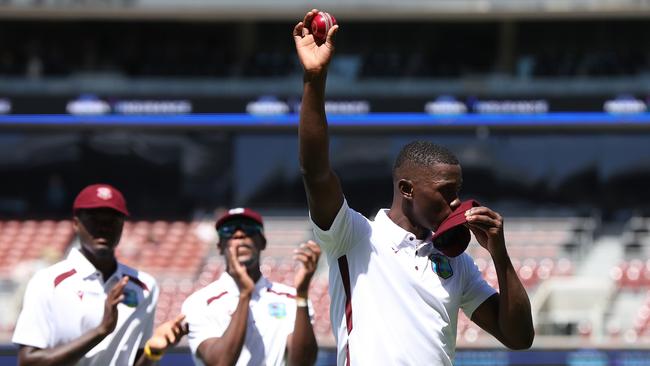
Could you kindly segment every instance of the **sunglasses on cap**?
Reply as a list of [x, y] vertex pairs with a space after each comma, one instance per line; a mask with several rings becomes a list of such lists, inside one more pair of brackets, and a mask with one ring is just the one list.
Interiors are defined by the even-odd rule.
[[263, 229], [261, 225], [250, 221], [245, 221], [238, 220], [234, 221], [230, 221], [223, 224], [216, 230], [221, 238], [229, 238], [233, 236], [237, 230], [241, 230], [249, 237], [254, 235], [263, 233]]

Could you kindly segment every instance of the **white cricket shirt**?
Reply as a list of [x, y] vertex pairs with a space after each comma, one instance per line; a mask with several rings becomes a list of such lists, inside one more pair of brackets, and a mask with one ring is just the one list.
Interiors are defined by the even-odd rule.
[[[251, 298], [245, 338], [237, 365], [285, 365], [286, 359], [287, 338], [294, 330], [296, 312], [295, 289], [289, 286], [271, 282], [262, 276], [256, 284]], [[233, 278], [225, 271], [218, 280], [199, 290], [188, 297], [183, 304], [182, 311], [189, 325], [188, 341], [196, 365], [205, 365], [197, 356], [197, 349], [202, 342], [210, 338], [221, 337], [229, 325], [232, 315], [236, 309], [239, 301], [239, 289]]]
[[331, 323], [337, 343], [337, 365], [452, 365], [455, 352], [457, 318], [460, 307], [469, 318], [477, 307], [496, 292], [484, 280], [470, 256], [464, 253], [454, 258], [447, 258], [433, 246], [430, 239], [421, 241], [413, 234], [396, 225], [387, 215], [388, 210], [380, 210], [373, 222], [350, 208], [345, 200], [330, 229], [325, 232], [312, 222], [316, 238], [326, 254], [330, 268], [329, 279]]
[[16, 344], [36, 347], [42, 349], [55, 347], [70, 342], [99, 325], [103, 317], [105, 300], [110, 289], [124, 276], [131, 277], [124, 290], [125, 298], [118, 306], [118, 319], [116, 329], [86, 354], [76, 365], [133, 365], [137, 352], [152, 335], [155, 309], [159, 290], [153, 277], [149, 275], [119, 263], [116, 272], [104, 283], [101, 273], [76, 249], [72, 249], [68, 257], [62, 261], [37, 272], [29, 282], [24, 296], [23, 307], [18, 319], [12, 340]]

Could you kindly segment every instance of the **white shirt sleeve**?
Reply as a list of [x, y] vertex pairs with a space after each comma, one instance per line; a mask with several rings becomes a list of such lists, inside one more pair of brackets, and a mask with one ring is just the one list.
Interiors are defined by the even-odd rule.
[[328, 255], [336, 257], [346, 254], [352, 246], [359, 241], [359, 237], [364, 232], [370, 233], [370, 225], [367, 219], [362, 215], [348, 206], [347, 201], [345, 198], [329, 230], [323, 230], [316, 225], [310, 217], [310, 221], [314, 231], [314, 235], [317, 242]]
[[44, 349], [51, 347], [50, 341], [52, 337], [50, 306], [49, 306], [53, 288], [53, 284], [51, 279], [48, 287], [47, 282], [48, 276], [43, 276], [43, 272], [38, 272], [32, 278], [27, 285], [24, 297], [23, 307], [17, 321], [12, 339], [12, 343]]
[[206, 300], [199, 297], [192, 298], [190, 297], [183, 303], [182, 312], [186, 316], [185, 320], [189, 326], [188, 343], [193, 355], [197, 356], [197, 351], [200, 344], [207, 339], [212, 338], [217, 338], [222, 336], [227, 328], [231, 317], [221, 309], [217, 308], [217, 304], [210, 306], [206, 304]]
[[463, 253], [461, 258], [464, 273], [463, 282], [463, 290], [461, 298], [460, 305], [467, 317], [471, 319], [473, 312], [486, 300], [491, 296], [496, 293], [496, 290], [489, 285], [483, 278], [478, 268], [471, 257], [467, 254]]

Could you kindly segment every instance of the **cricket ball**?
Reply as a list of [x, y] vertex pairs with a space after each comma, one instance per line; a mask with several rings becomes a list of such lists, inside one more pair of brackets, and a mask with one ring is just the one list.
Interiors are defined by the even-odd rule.
[[335, 19], [330, 13], [320, 11], [312, 20], [311, 27], [311, 32], [316, 40], [317, 42], [321, 43], [325, 41], [329, 31], [333, 26], [337, 24]]

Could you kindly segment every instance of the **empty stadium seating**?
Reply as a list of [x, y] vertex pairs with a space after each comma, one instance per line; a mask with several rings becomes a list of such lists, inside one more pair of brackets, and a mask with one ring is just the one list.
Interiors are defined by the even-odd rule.
[[117, 249], [118, 258], [126, 264], [150, 273], [156, 277], [164, 278], [172, 276], [194, 279], [198, 273], [199, 269], [204, 261], [208, 252], [208, 244], [199, 239], [195, 230], [198, 224], [179, 221], [170, 222], [162, 221], [149, 222], [144, 220], [136, 222], [126, 222], [121, 242]]
[[18, 264], [41, 259], [45, 256], [50, 256], [52, 257], [61, 256], [69, 244], [73, 236], [73, 231], [70, 221], [54, 221], [50, 220], [40, 221], [30, 220], [20, 221], [13, 220], [9, 221], [0, 221], [0, 265], [0, 276], [10, 276]]

